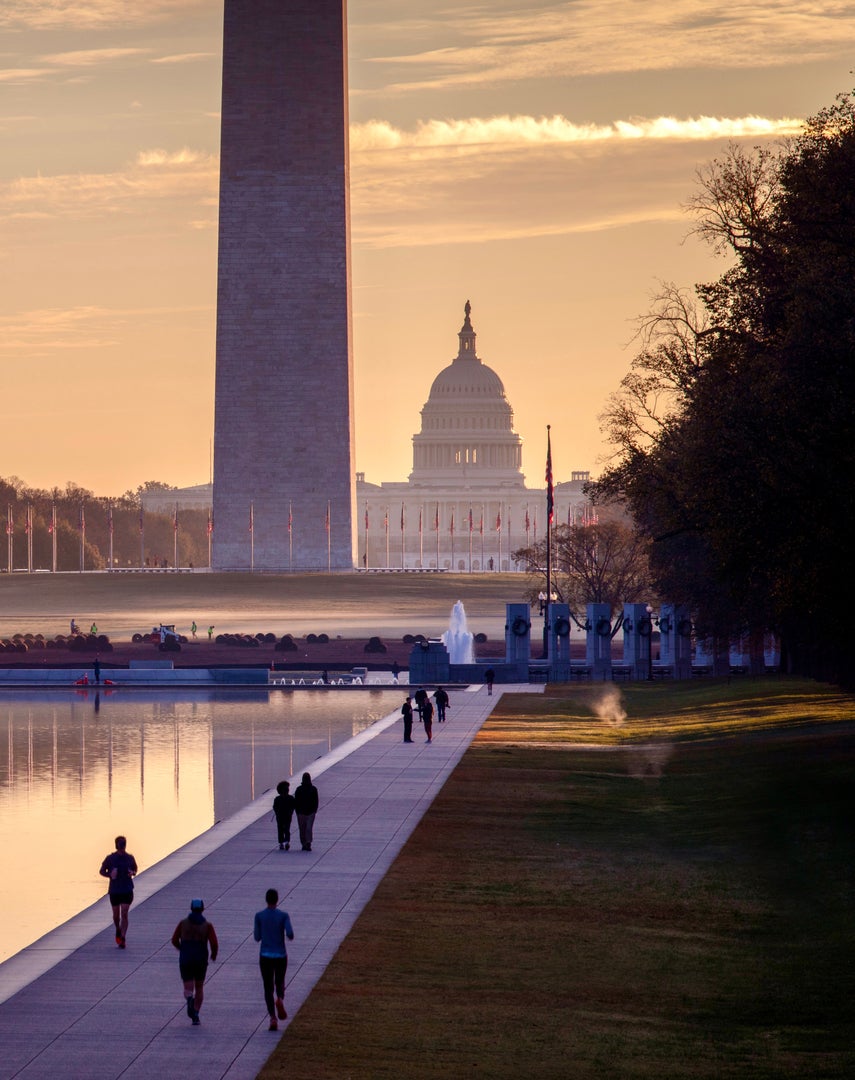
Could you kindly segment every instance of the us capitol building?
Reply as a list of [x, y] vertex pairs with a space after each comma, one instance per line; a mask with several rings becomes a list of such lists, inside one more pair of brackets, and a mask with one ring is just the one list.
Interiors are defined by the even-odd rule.
[[[478, 357], [470, 305], [467, 300], [457, 356], [435, 377], [421, 415], [421, 431], [413, 436], [413, 468], [406, 482], [372, 484], [357, 472], [357, 512], [359, 565], [363, 568], [445, 569], [461, 572], [516, 571], [512, 552], [546, 536], [546, 488], [527, 488], [522, 470], [522, 441], [513, 429], [513, 412], [500, 377]], [[554, 484], [554, 523], [587, 523], [593, 519], [591, 506], [581, 490], [589, 477], [588, 471], [574, 471], [568, 482]], [[543, 439], [543, 473], [545, 477], [546, 445]]]
[[[522, 441], [513, 429], [513, 412], [500, 377], [478, 357], [470, 305], [467, 300], [457, 356], [435, 377], [421, 415], [421, 430], [413, 436], [413, 467], [407, 482], [368, 483], [364, 473], [356, 473], [356, 547], [359, 570], [443, 570], [459, 572], [517, 571], [512, 552], [544, 538], [546, 529], [545, 440], [538, 472], [544, 475], [544, 487], [527, 488], [522, 470]], [[580, 524], [594, 521], [594, 511], [582, 492], [589, 472], [572, 471], [570, 481], [554, 483], [554, 519], [556, 524]], [[172, 514], [174, 509], [211, 509], [211, 484], [187, 488], [146, 492], [142, 502], [146, 511]]]

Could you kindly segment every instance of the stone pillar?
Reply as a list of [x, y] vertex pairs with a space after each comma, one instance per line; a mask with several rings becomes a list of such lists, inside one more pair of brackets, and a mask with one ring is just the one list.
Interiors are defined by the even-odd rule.
[[671, 669], [674, 679], [687, 679], [691, 677], [692, 662], [691, 649], [692, 625], [688, 608], [678, 605], [665, 604], [661, 607], [659, 619], [660, 641], [660, 665]]
[[348, 138], [346, 17], [343, 0], [225, 0], [221, 143], [215, 411], [213, 568], [299, 570], [353, 569], [354, 561], [354, 476], [348, 168]]
[[644, 680], [651, 676], [652, 620], [646, 604], [624, 604], [623, 613], [623, 662], [630, 670], [630, 677], [637, 680]]
[[506, 604], [506, 613], [505, 635], [506, 639], [506, 664], [525, 664], [527, 678], [527, 671], [531, 656], [531, 625], [529, 604]]
[[606, 681], [612, 679], [611, 632], [611, 608], [609, 604], [589, 603], [586, 606], [586, 664], [589, 669], [591, 681]]
[[569, 604], [552, 602], [549, 607], [548, 654], [550, 672], [549, 679], [554, 682], [568, 681], [570, 676], [570, 638], [572, 625]]

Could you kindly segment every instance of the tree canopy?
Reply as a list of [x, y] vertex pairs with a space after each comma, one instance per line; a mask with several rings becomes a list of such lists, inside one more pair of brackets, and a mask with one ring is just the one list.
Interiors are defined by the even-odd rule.
[[596, 487], [599, 495], [625, 499], [638, 525], [651, 540], [651, 565], [661, 595], [691, 605], [706, 628], [723, 636], [771, 628], [779, 633], [790, 670], [846, 681], [855, 644], [852, 612], [851, 537], [853, 533], [853, 425], [855, 350], [855, 99], [849, 93], [808, 121], [802, 134], [775, 151], [734, 147], [698, 173], [699, 190], [689, 203], [698, 236], [732, 260], [717, 281], [696, 286], [693, 293], [665, 284], [639, 329], [640, 351], [604, 415], [605, 428], [615, 448], [615, 458]]

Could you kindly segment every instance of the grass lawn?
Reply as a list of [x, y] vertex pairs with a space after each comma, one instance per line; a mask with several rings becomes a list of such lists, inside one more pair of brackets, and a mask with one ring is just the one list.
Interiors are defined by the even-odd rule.
[[620, 694], [626, 717], [593, 718], [597, 688], [550, 687], [546, 697], [505, 697], [414, 833], [261, 1074], [262, 1078], [535, 1078], [839, 1078], [855, 1076], [853, 868], [855, 733], [852, 698], [816, 684], [781, 680], [629, 686]]

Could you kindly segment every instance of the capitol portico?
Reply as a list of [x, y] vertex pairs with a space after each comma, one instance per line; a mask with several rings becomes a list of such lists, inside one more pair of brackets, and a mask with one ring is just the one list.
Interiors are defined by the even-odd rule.
[[[434, 569], [483, 572], [517, 570], [511, 553], [544, 537], [546, 525], [546, 487], [528, 488], [522, 470], [522, 441], [513, 428], [513, 412], [499, 375], [478, 357], [470, 305], [467, 300], [457, 355], [435, 378], [421, 413], [421, 430], [413, 436], [413, 468], [406, 482], [369, 483], [363, 473], [357, 473], [358, 549], [361, 568]], [[582, 492], [589, 472], [576, 471], [569, 481], [554, 484], [555, 523], [577, 523], [591, 520], [591, 505]]]

